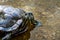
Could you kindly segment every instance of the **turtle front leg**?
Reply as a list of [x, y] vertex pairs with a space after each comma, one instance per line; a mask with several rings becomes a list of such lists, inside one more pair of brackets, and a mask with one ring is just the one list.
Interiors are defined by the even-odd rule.
[[10, 39], [12, 34], [10, 33], [8, 34], [1, 39], [3, 40], [9, 40]]

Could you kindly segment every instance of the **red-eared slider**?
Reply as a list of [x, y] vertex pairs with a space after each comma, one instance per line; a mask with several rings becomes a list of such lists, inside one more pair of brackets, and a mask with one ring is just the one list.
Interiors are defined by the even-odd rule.
[[39, 21], [34, 20], [34, 17], [32, 13], [31, 12], [27, 13], [23, 10], [19, 8], [15, 8], [10, 6], [6, 6], [0, 5], [0, 31], [5, 33], [5, 36], [1, 39], [3, 40], [7, 40], [11, 38], [12, 36], [13, 34], [13, 36], [16, 35], [23, 33], [26, 31], [27, 31], [28, 27], [27, 24], [28, 26], [29, 22], [32, 22], [30, 23], [36, 26], [41, 25], [41, 23], [37, 22]]

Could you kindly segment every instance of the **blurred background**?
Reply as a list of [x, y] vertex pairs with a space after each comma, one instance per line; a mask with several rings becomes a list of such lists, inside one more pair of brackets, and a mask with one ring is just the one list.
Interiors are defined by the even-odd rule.
[[[27, 32], [20, 35], [12, 39], [13, 40], [60, 40], [60, 0], [0, 0], [0, 5], [9, 5], [14, 7], [21, 8], [27, 12], [32, 12], [34, 14], [34, 18], [39, 21], [42, 22], [42, 26], [38, 27], [33, 28], [35, 29], [30, 28], [33, 29], [31, 31], [27, 31]], [[32, 26], [31, 25], [31, 27], [32, 27]]]

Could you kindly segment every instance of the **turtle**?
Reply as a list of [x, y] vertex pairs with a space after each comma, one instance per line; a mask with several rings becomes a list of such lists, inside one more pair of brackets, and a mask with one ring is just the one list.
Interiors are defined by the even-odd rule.
[[26, 12], [22, 9], [21, 8], [17, 8], [10, 6], [4, 5], [0, 5], [0, 32], [4, 32], [5, 33], [3, 37], [2, 36], [2, 40], [7, 40], [11, 39], [11, 37], [16, 35], [21, 34], [27, 31], [29, 26], [28, 25], [31, 21], [31, 25], [32, 24], [36, 26], [40, 26], [41, 24], [41, 22], [39, 22], [36, 20], [35, 20], [32, 12]]

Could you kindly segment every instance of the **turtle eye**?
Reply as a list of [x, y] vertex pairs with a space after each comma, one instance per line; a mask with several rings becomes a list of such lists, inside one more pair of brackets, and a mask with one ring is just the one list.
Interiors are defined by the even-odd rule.
[[27, 15], [27, 14], [28, 13], [24, 14]]

